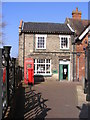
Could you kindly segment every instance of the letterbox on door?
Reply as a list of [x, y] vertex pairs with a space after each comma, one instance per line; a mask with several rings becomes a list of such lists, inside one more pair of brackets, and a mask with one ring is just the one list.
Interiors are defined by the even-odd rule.
[[34, 84], [34, 62], [32, 58], [26, 58], [24, 62], [24, 82], [27, 84]]

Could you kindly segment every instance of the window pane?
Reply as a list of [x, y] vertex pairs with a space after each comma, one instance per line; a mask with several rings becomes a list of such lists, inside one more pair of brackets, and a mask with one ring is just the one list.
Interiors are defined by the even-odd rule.
[[50, 65], [47, 64], [46, 67], [46, 73], [50, 73]]
[[63, 42], [63, 37], [61, 39]]
[[37, 73], [45, 73], [45, 65], [38, 64], [37, 67]]
[[34, 62], [35, 64], [35, 60], [34, 58]]
[[46, 59], [46, 63], [50, 63], [50, 59]]
[[34, 65], [34, 74], [35, 72], [35, 63]]
[[45, 59], [37, 59], [37, 63], [45, 63]]
[[66, 37], [66, 47], [68, 47], [68, 41]]

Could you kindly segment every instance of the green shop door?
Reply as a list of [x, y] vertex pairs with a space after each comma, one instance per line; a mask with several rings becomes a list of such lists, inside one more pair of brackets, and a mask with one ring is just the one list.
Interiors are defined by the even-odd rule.
[[63, 65], [61, 64], [59, 64], [59, 80], [62, 80], [63, 78]]
[[69, 76], [69, 65], [59, 64], [59, 80], [68, 80]]

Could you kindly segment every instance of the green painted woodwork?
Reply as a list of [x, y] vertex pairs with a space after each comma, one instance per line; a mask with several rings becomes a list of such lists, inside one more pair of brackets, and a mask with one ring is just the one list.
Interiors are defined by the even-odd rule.
[[63, 65], [61, 64], [59, 64], [59, 80], [62, 80], [63, 78]]
[[[63, 64], [59, 64], [59, 80], [63, 80]], [[69, 80], [69, 63], [68, 66], [68, 75], [67, 80]]]

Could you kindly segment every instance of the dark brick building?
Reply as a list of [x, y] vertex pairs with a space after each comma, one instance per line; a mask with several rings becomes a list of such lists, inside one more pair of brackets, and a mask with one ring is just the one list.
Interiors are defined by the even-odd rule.
[[[80, 10], [79, 12], [77, 7], [75, 12], [74, 10], [72, 13], [72, 18], [66, 18], [66, 21], [64, 22], [68, 23], [75, 33], [74, 35], [75, 39], [74, 52], [75, 53], [74, 56], [75, 59], [74, 66], [76, 66], [74, 72], [75, 70], [75, 76], [76, 80], [79, 79], [77, 80], [82, 80], [82, 78], [85, 78], [85, 66], [86, 66], [87, 66], [87, 64], [86, 62], [85, 59], [85, 49], [87, 48], [88, 42], [88, 35], [89, 29], [87, 28], [89, 24], [90, 21], [88, 20], [81, 19], [81, 14], [82, 14]], [[85, 62], [86, 64], [86, 65], [85, 65]]]

